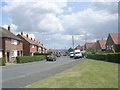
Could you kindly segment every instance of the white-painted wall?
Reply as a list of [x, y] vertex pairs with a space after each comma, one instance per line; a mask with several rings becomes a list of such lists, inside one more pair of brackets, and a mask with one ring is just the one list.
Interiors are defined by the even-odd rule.
[[0, 51], [0, 58], [2, 58], [2, 51]]
[[13, 52], [12, 57], [17, 57], [17, 50], [13, 50], [12, 52], [12, 54]]

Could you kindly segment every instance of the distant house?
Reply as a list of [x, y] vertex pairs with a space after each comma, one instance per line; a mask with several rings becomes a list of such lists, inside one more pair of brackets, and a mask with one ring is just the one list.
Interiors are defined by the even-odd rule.
[[85, 43], [84, 48], [86, 50], [90, 50], [95, 51], [96, 49], [96, 42], [88, 42], [90, 43]]
[[33, 56], [33, 54], [37, 52], [42, 53], [43, 53], [43, 47], [40, 43], [36, 41], [31, 38], [28, 37], [28, 33], [25, 37], [21, 31], [21, 34], [18, 34], [17, 36], [22, 39], [23, 45], [23, 55], [26, 56]]
[[83, 51], [84, 50], [84, 46], [81, 46], [79, 45], [75, 47], [75, 50], [78, 50]]
[[96, 45], [96, 50], [97, 52], [106, 51], [106, 40], [102, 40], [104, 39], [100, 40], [97, 40]]
[[109, 34], [107, 38], [106, 45], [107, 51], [110, 51], [115, 50], [116, 52], [120, 52], [120, 40], [119, 42], [120, 38], [120, 33], [109, 33]]
[[0, 46], [0, 57], [5, 57], [6, 62], [10, 62], [14, 61], [17, 56], [22, 56], [23, 54], [23, 44], [20, 38], [15, 35], [11, 32], [10, 31], [10, 26], [8, 26], [8, 30], [2, 27], [0, 27], [0, 33], [3, 35], [0, 35], [0, 39], [2, 43]]
[[61, 51], [59, 50], [54, 49], [50, 49], [46, 52], [53, 54], [61, 54]]

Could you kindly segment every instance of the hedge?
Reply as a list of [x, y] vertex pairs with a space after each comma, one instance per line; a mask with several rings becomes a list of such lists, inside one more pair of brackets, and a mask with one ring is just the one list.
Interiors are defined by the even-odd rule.
[[34, 53], [34, 56], [41, 55], [48, 55], [48, 53]]
[[39, 55], [41, 56], [22, 56], [16, 57], [17, 63], [25, 63], [30, 62], [41, 61], [45, 59], [45, 56], [43, 55]]
[[88, 53], [87, 58], [92, 59], [105, 61], [110, 62], [116, 63], [120, 63], [120, 54], [118, 53], [116, 54], [89, 54]]
[[5, 58], [0, 58], [0, 66], [5, 66], [6, 65], [6, 61]]

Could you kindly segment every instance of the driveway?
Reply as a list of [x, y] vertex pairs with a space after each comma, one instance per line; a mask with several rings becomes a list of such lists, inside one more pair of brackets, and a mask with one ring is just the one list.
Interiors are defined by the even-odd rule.
[[14, 65], [10, 65], [3, 67], [2, 68], [2, 87], [5, 88], [18, 88], [23, 87], [31, 83], [35, 82], [39, 80], [41, 80], [56, 74], [61, 72], [74, 66], [80, 63], [83, 59], [71, 59], [67, 56], [63, 56], [59, 58], [57, 58], [57, 61], [50, 62], [49, 60], [49, 62], [44, 60], [45, 61], [36, 62], [21, 64]]

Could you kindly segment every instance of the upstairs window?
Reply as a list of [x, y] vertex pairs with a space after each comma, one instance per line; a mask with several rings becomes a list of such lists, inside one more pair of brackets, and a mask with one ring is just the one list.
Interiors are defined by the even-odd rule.
[[12, 39], [11, 42], [11, 44], [15, 45], [19, 45], [20, 43], [20, 41]]

